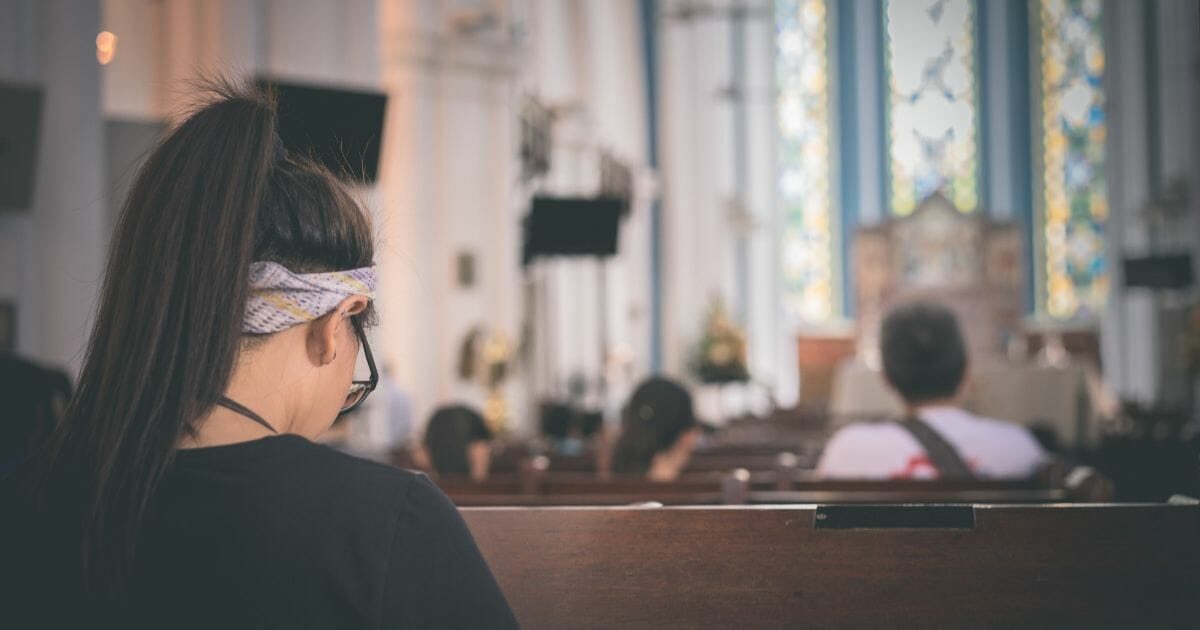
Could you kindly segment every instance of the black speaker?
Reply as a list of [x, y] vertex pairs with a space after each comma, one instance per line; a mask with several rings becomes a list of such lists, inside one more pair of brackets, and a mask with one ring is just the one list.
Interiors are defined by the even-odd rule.
[[31, 205], [33, 193], [43, 94], [40, 87], [33, 85], [0, 82], [0, 209], [25, 209]]
[[1190, 254], [1169, 254], [1126, 258], [1123, 262], [1123, 272], [1124, 286], [1128, 288], [1171, 289], [1185, 289], [1193, 285], [1193, 264]]
[[261, 77], [257, 84], [273, 91], [277, 99], [280, 139], [290, 153], [312, 156], [343, 179], [366, 183], [374, 182], [377, 178], [387, 97], [383, 92], [358, 91], [278, 81]]
[[524, 261], [528, 262], [538, 257], [559, 256], [584, 256], [607, 257], [617, 253], [619, 225], [624, 205], [623, 200], [612, 198], [567, 198], [535, 197], [529, 214], [525, 221]]

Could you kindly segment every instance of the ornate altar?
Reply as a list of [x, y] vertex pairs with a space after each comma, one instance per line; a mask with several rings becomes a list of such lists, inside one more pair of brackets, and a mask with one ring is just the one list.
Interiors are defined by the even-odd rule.
[[861, 228], [857, 231], [854, 250], [860, 353], [870, 354], [877, 345], [879, 324], [889, 309], [898, 304], [915, 299], [929, 299], [939, 301], [954, 310], [960, 319], [967, 342], [974, 356], [1001, 353], [1008, 338], [1020, 334], [1023, 306], [1021, 235], [1015, 223], [991, 221], [980, 212], [962, 214], [943, 194], [935, 193], [926, 199], [909, 216], [893, 218], [877, 226]]

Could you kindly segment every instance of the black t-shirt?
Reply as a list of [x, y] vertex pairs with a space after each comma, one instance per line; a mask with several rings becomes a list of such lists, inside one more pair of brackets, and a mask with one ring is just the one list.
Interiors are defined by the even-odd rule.
[[129, 599], [133, 625], [152, 624], [158, 627], [351, 628], [515, 628], [514, 617], [456, 508], [425, 476], [358, 459], [290, 434], [231, 445], [182, 451], [154, 497], [140, 537]]

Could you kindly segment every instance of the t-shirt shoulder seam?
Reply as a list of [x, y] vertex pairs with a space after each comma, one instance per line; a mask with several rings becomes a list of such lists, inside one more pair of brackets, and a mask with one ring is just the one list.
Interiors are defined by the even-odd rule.
[[421, 475], [420, 473], [406, 470], [381, 462], [371, 460], [338, 450], [327, 445], [316, 443], [310, 443], [317, 451], [321, 452], [332, 460], [350, 466], [355, 467], [365, 472], [373, 473], [388, 477], [409, 481]]

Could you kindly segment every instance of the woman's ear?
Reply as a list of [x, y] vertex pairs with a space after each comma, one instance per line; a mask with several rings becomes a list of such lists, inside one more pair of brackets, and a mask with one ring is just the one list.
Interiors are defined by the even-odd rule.
[[309, 331], [307, 337], [307, 344], [311, 360], [318, 366], [325, 366], [336, 360], [338, 345], [337, 341], [344, 318], [337, 309], [315, 320], [309, 324]]
[[333, 311], [310, 323], [308, 337], [309, 354], [317, 365], [322, 366], [332, 363], [337, 357], [337, 352], [339, 345], [339, 336], [343, 334], [344, 328], [350, 326], [349, 318], [366, 310], [369, 300], [363, 296], [356, 295], [344, 299]]

